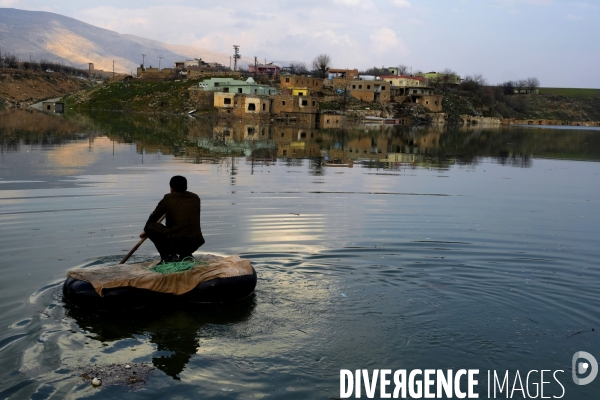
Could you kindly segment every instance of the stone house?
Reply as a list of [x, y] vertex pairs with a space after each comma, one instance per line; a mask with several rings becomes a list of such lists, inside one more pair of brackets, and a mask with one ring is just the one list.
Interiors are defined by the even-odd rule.
[[419, 88], [424, 87], [428, 87], [428, 82], [426, 78], [419, 76], [397, 75], [389, 75], [385, 76], [381, 76], [380, 78], [388, 82], [393, 86], [398, 87], [417, 87]]
[[358, 70], [356, 69], [340, 69], [328, 68], [327, 73], [328, 79], [340, 78], [351, 79], [357, 79], [359, 75]]
[[248, 66], [248, 70], [250, 73], [254, 73], [266, 75], [275, 76], [279, 75], [281, 72], [281, 68], [277, 65], [272, 64], [274, 63], [268, 63], [270, 64], [266, 64], [250, 65]]
[[216, 92], [214, 95], [214, 107], [218, 109], [219, 112], [233, 115], [239, 117], [252, 117], [256, 116], [269, 118], [272, 108], [272, 100], [266, 96], [258, 96], [241, 94], [224, 92]]
[[351, 96], [361, 101], [374, 102], [389, 102], [391, 99], [390, 83], [383, 80], [352, 80], [347, 87]]
[[[323, 80], [321, 79], [309, 77], [291, 75], [288, 75], [280, 77], [280, 89], [289, 89], [293, 91], [296, 90], [301, 91], [299, 90], [305, 89], [313, 93], [322, 92], [323, 88]], [[307, 93], [303, 95], [309, 95]]]

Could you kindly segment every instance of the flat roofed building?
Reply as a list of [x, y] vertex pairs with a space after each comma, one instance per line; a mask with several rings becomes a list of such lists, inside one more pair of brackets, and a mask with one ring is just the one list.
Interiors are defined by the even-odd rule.
[[258, 84], [251, 77], [244, 81], [231, 78], [213, 78], [215, 77], [200, 82], [199, 87], [203, 88], [207, 91], [214, 91], [227, 93], [231, 93], [253, 95], [272, 95], [277, 94], [277, 88]]

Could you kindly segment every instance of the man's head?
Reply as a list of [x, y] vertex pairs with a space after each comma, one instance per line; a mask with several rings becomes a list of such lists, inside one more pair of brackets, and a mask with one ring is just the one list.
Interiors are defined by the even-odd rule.
[[173, 176], [170, 181], [170, 187], [176, 192], [185, 192], [187, 189], [187, 180], [185, 177], [181, 176], [177, 175], [179, 176]]

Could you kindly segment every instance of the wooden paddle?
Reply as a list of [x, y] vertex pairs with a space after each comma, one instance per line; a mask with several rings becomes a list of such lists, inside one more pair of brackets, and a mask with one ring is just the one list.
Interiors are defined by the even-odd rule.
[[[119, 263], [120, 264], [124, 264], [130, 257], [130, 256], [134, 254], [147, 238], [147, 236], [146, 236], [139, 241]], [[158, 223], [162, 222], [166, 217], [166, 213], [156, 222]]]

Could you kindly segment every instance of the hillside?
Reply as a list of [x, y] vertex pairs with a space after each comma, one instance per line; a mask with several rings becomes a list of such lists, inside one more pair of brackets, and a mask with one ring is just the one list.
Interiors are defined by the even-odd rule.
[[575, 122], [594, 121], [600, 121], [600, 89], [574, 89], [540, 88], [538, 94], [522, 94], [506, 95], [500, 92], [497, 87], [487, 87], [474, 90], [460, 90], [446, 94], [443, 103], [444, 111], [448, 113], [451, 120], [457, 120], [461, 114], [503, 118], [526, 119], [542, 119]]
[[91, 83], [87, 80], [59, 73], [53, 73], [24, 71], [2, 70], [0, 73], [0, 108], [11, 105], [15, 106], [22, 105], [32, 104], [49, 98], [58, 97], [90, 87]]
[[[8, 53], [18, 56], [22, 60], [32, 59], [38, 61], [43, 59], [87, 69], [89, 63], [93, 63], [96, 69], [112, 71], [114, 60], [116, 72], [128, 73], [135, 70], [142, 62], [141, 54], [146, 54], [145, 65], [158, 66], [158, 55], [163, 57], [161, 65], [172, 67], [175, 60], [200, 58], [208, 62], [216, 62], [229, 66], [229, 54], [217, 53], [204, 49], [163, 43], [131, 35], [121, 34], [54, 13], [33, 11], [27, 11], [9, 8], [0, 8], [0, 48], [4, 56]], [[249, 63], [253, 60], [242, 58], [243, 62]]]

